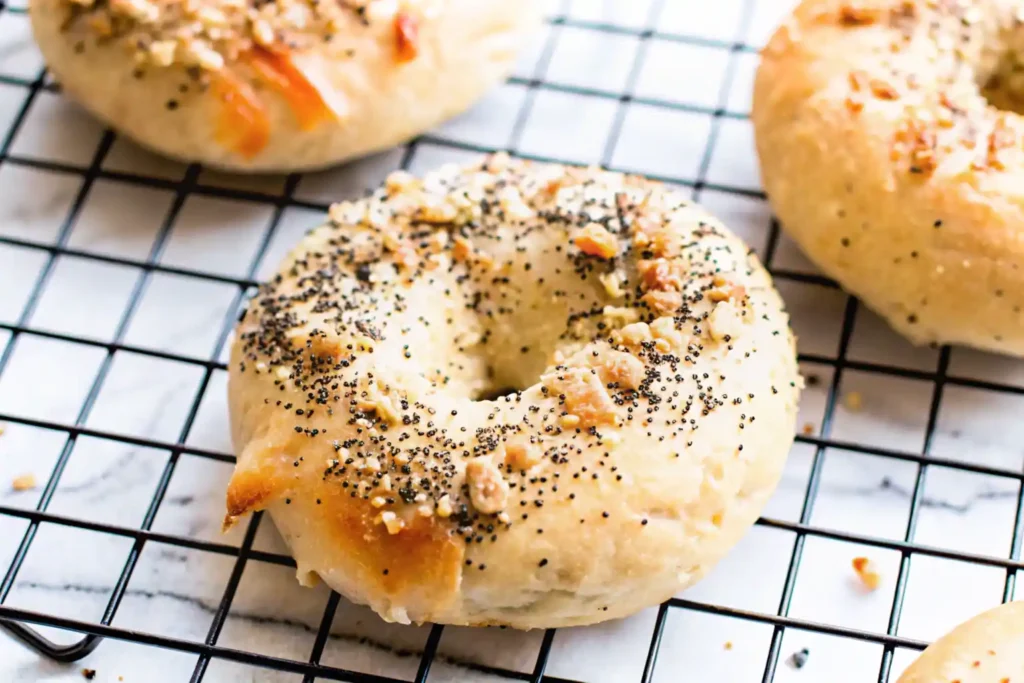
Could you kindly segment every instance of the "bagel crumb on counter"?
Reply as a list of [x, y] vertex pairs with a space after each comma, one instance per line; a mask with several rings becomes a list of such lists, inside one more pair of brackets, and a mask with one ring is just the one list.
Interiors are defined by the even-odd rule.
[[850, 391], [844, 394], [843, 401], [844, 406], [851, 412], [860, 412], [863, 408], [864, 403], [863, 400], [863, 395], [858, 391]]
[[13, 479], [11, 483], [12, 490], [19, 492], [31, 490], [36, 488], [38, 484], [35, 475], [30, 473], [17, 476]]
[[867, 557], [856, 557], [850, 562], [861, 585], [869, 591], [873, 591], [878, 589], [881, 583], [881, 576], [875, 563]]
[[238, 462], [228, 490], [226, 525], [252, 510], [268, 509], [296, 557], [300, 575], [315, 573], [354, 601], [367, 603], [387, 620], [509, 625], [524, 628], [602, 621], [655, 604], [698, 578], [750, 527], [774, 486], [793, 436], [799, 382], [791, 334], [777, 294], [753, 252], [684, 195], [644, 179], [607, 171], [523, 162], [498, 153], [468, 166], [446, 166], [419, 179], [397, 171], [369, 198], [331, 206], [328, 223], [310, 232], [240, 316], [230, 367], [230, 405]]

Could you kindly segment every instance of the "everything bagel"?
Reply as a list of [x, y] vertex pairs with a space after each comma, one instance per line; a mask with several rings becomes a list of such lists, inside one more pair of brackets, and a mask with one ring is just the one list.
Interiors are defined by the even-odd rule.
[[181, 160], [241, 171], [292, 171], [323, 167], [399, 143], [464, 110], [511, 69], [519, 46], [539, 21], [539, 3], [488, 0], [136, 0], [30, 0], [29, 7], [34, 34], [48, 66], [66, 93], [103, 121], [145, 146]]
[[776, 32], [764, 50], [756, 81], [752, 115], [765, 190], [783, 227], [813, 261], [915, 343], [958, 343], [1016, 355], [1024, 353], [1024, 120], [1019, 113], [1024, 102], [1024, 3], [1017, 0], [805, 0]]
[[368, 604], [387, 620], [536, 628], [590, 623], [626, 615], [664, 600], [702, 576], [753, 523], [775, 486], [793, 437], [799, 382], [787, 316], [764, 268], [737, 238], [678, 191], [619, 173], [516, 161], [499, 154], [474, 165], [444, 167], [420, 180], [398, 171], [370, 198], [333, 206], [327, 224], [310, 232], [250, 304], [238, 327], [230, 364], [230, 408], [238, 462], [227, 493], [228, 523], [253, 510], [268, 509], [295, 556], [300, 582], [322, 579], [355, 602]]

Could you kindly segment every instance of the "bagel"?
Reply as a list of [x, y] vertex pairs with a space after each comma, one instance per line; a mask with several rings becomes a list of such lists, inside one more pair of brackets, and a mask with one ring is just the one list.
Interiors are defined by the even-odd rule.
[[1013, 683], [1024, 679], [1024, 602], [1011, 602], [999, 606], [976, 616], [961, 624], [927, 648], [903, 674], [896, 683]]
[[752, 116], [764, 187], [781, 225], [813, 262], [914, 343], [954, 343], [1015, 355], [1024, 355], [1024, 122], [1024, 84], [1018, 64], [1024, 63], [1024, 3], [1019, 0], [956, 1], [934, 0], [804, 0], [765, 46], [755, 81]]
[[540, 20], [540, 1], [504, 2], [497, 0], [271, 0], [29, 0], [33, 32], [50, 69], [66, 93], [114, 129], [167, 156], [231, 170], [284, 172], [320, 168], [400, 143], [463, 110], [512, 69], [518, 45]]
[[531, 628], [586, 624], [626, 615], [666, 599], [704, 574], [753, 523], [775, 486], [793, 437], [799, 380], [792, 337], [780, 299], [754, 253], [678, 191], [619, 173], [517, 161], [500, 154], [469, 166], [449, 165], [421, 179], [398, 171], [369, 199], [332, 206], [329, 223], [310, 232], [251, 301], [238, 326], [230, 360], [229, 401], [237, 464], [227, 492], [227, 525], [252, 510], [267, 509], [295, 556], [299, 580], [308, 584], [317, 575], [349, 599], [368, 605], [387, 620]]

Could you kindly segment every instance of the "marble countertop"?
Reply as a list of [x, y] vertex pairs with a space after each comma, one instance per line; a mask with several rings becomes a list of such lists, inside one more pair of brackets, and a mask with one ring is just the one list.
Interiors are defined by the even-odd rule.
[[[182, 361], [224, 358], [223, 325], [235, 316], [240, 290], [228, 282], [188, 275], [192, 270], [231, 278], [260, 278], [322, 213], [321, 207], [374, 186], [409, 153], [413, 172], [472, 155], [466, 148], [510, 146], [517, 151], [694, 180], [702, 172], [708, 184], [698, 198], [765, 256], [771, 215], [759, 189], [747, 110], [756, 55], [655, 38], [633, 82], [629, 67], [641, 49], [635, 37], [568, 26], [548, 28], [525, 54], [513, 81], [493, 91], [473, 110], [416, 143], [328, 172], [303, 176], [292, 189], [283, 178], [240, 178], [202, 171], [195, 190], [178, 203], [173, 182], [147, 183], [137, 179], [181, 180], [187, 169], [105, 136], [102, 127], [50, 89], [33, 96], [0, 170], [0, 324], [51, 334], [12, 334], [0, 326], [0, 352], [10, 344], [10, 359], [0, 375], [0, 415], [46, 421], [220, 453], [231, 451], [225, 421], [225, 372]], [[1024, 362], [953, 349], [930, 442], [925, 444], [939, 351], [910, 347], [864, 308], [856, 309], [829, 440], [883, 452], [930, 456], [1017, 473], [1024, 464]], [[173, 467], [152, 531], [237, 547], [245, 527], [220, 534], [229, 462], [85, 435], [73, 443], [48, 510], [53, 515], [132, 528], [140, 526], [164, 473]], [[812, 534], [802, 543], [788, 617], [875, 633], [886, 632], [902, 556], [894, 550]], [[43, 522], [4, 605], [98, 622], [133, 542], [128, 538]], [[236, 560], [231, 556], [147, 541], [113, 625], [202, 643]], [[920, 467], [910, 459], [825, 447], [808, 525], [860, 537], [905, 538]], [[1019, 479], [931, 465], [925, 469], [913, 543], [986, 557], [1008, 558], [1021, 494]], [[306, 662], [328, 598], [326, 589], [300, 589], [287, 566], [250, 558], [217, 644]], [[669, 610], [653, 681], [760, 681], [774, 629], [769, 623], [677, 607]], [[916, 553], [910, 562], [898, 636], [927, 642], [974, 613], [1001, 602], [1010, 569]], [[688, 601], [775, 616], [798, 536], [790, 529], [758, 524], [712, 574], [682, 596]], [[83, 662], [63, 666], [46, 661], [0, 632], [0, 681], [78, 681], [83, 667], [96, 670], [98, 681], [156, 682], [189, 680], [197, 656], [108, 639]], [[657, 608], [616, 623], [556, 632], [546, 674], [589, 683], [640, 681]], [[28, 522], [3, 510], [33, 510], [54, 465], [68, 445], [67, 433], [9, 421], [0, 439], [0, 568], [6, 572]], [[342, 599], [321, 661], [329, 665], [403, 679], [413, 678], [430, 629], [389, 625]], [[531, 672], [544, 633], [446, 628], [428, 681], [498, 681], [487, 666]], [[874, 643], [787, 627], [774, 681], [864, 682], [877, 680], [882, 647]], [[804, 355], [835, 359], [848, 302], [838, 290], [787, 278], [779, 281]], [[15, 120], [41, 67], [24, 14], [0, 14], [0, 139]], [[745, 3], [723, 1], [715, 11], [690, 0], [668, 1], [659, 16], [659, 29], [732, 42]], [[766, 518], [799, 523], [817, 447], [797, 442]], [[545, 81], [616, 93], [629, 82], [642, 97], [685, 102], [693, 112], [631, 104], [620, 121], [617, 98], [528, 86], [545, 54], [550, 58]], [[804, 362], [808, 383], [798, 425], [811, 438], [820, 432], [835, 364]], [[213, 660], [205, 681], [299, 681], [302, 677]], [[597, 1], [567, 3], [574, 18], [637, 27], [636, 11]], [[758, 46], [787, 3], [756, 2], [745, 40]], [[857, 555], [872, 558], [883, 577], [878, 591], [863, 591], [849, 565]], [[771, 265], [795, 273], [816, 272], [783, 236]], [[285, 552], [273, 524], [260, 523], [253, 548], [269, 553]], [[65, 340], [54, 335], [164, 352], [163, 358]], [[41, 487], [16, 492], [6, 484], [24, 473], [36, 476]], [[801, 670], [785, 664], [788, 655], [806, 647], [810, 655]], [[697, 113], [722, 101], [731, 115], [719, 120]], [[899, 647], [892, 668], [896, 675], [916, 654]], [[181, 272], [150, 272], [132, 265], [148, 260]], [[876, 364], [911, 369], [907, 377], [871, 370]], [[91, 165], [102, 171], [94, 182], [83, 182], [81, 170]], [[43, 629], [59, 643], [78, 639], [71, 633]], [[275, 202], [288, 189], [293, 191], [277, 221]], [[70, 250], [49, 263], [48, 245]], [[42, 276], [45, 284], [38, 299], [31, 292]], [[618, 130], [619, 142], [608, 147], [610, 130]]]

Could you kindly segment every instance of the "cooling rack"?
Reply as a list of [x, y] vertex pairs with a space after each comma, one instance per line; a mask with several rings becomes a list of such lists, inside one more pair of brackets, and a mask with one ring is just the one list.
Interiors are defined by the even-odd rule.
[[[70, 663], [122, 648], [100, 677], [150, 661], [145, 680], [462, 681], [890, 680], [931, 639], [974, 611], [1014, 597], [1021, 568], [1024, 463], [1014, 426], [1024, 402], [1024, 370], [1019, 364], [958, 349], [911, 349], [803, 260], [770, 217], [758, 182], [747, 112], [756, 51], [791, 2], [656, 0], [626, 2], [574, 0], [555, 5], [541, 34], [507, 83], [469, 113], [406, 145], [333, 172], [242, 180], [153, 158], [87, 120], [64, 103], [31, 47], [24, 4], [0, 3], [0, 250], [0, 463], [0, 476], [33, 470], [39, 485], [0, 496], [0, 626], [24, 645], [17, 658], [0, 656], [0, 672], [14, 681], [80, 673]], [[211, 532], [232, 458], [224, 441], [202, 437], [210, 425], [223, 432], [224, 353], [240, 306], [285, 248], [335, 200], [363, 192], [396, 167], [415, 170], [500, 149], [531, 159], [600, 164], [685, 187], [749, 241], [772, 271], [793, 315], [807, 383], [797, 440], [779, 495], [738, 550], [701, 585], [620, 626], [523, 634], [430, 626], [396, 632], [324, 588], [300, 617], [259, 602], [268, 595], [292, 591], [291, 561], [259, 513], [231, 537]], [[147, 384], [148, 363], [167, 365], [173, 391], [156, 394], [156, 418], [139, 430], [127, 428], [135, 399], [110, 402], [111, 388]], [[851, 556], [873, 554], [882, 568], [886, 587], [867, 597], [844, 579]], [[109, 559], [106, 584], [51, 575]], [[89, 288], [100, 271], [118, 281], [118, 295], [94, 297]], [[174, 306], [208, 298], [219, 303], [191, 319]], [[616, 669], [600, 651], [627, 652], [635, 663]], [[207, 497], [206, 522], [181, 517]], [[506, 637], [529, 646], [503, 658]], [[247, 585], [257, 566], [274, 578]], [[66, 608], [84, 596], [95, 609]], [[184, 474], [205, 463], [217, 473]], [[182, 326], [197, 334], [175, 337]]]

